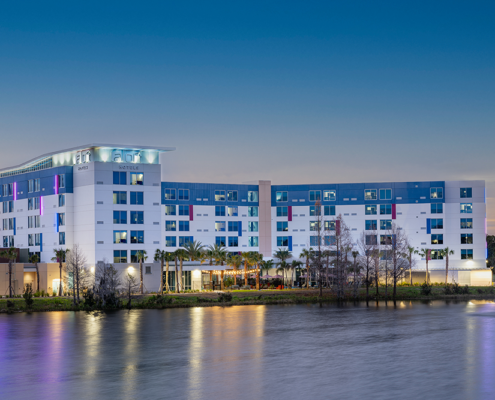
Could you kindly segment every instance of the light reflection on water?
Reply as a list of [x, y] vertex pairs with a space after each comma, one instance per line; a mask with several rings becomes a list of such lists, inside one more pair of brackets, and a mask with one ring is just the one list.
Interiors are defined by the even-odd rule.
[[157, 310], [138, 310], [91, 314], [62, 312], [7, 315], [0, 315], [0, 399], [35, 398], [65, 399], [121, 398], [228, 399], [372, 398], [389, 399], [484, 399], [495, 398], [493, 378], [495, 349], [495, 304], [489, 301], [416, 303], [408, 302], [348, 305], [247, 306]]

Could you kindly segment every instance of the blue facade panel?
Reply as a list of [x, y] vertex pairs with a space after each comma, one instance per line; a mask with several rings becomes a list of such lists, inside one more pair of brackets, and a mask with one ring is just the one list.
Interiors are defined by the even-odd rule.
[[427, 223], [427, 234], [431, 234], [431, 219], [428, 218], [426, 221]]
[[238, 236], [242, 236], [242, 221], [238, 221]]
[[288, 236], [288, 250], [291, 251], [292, 251], [293, 246], [292, 245], [292, 236]]

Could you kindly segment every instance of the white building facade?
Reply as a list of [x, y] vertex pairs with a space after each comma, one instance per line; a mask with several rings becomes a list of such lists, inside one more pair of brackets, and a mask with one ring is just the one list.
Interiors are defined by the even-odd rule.
[[[152, 263], [155, 249], [174, 251], [190, 241], [197, 241], [207, 246], [216, 244], [226, 247], [229, 252], [258, 251], [268, 258], [279, 248], [290, 250], [296, 258], [304, 248], [314, 247], [313, 229], [317, 202], [321, 204], [322, 219], [331, 226], [336, 217], [341, 215], [356, 241], [363, 232], [376, 236], [376, 240], [394, 224], [403, 229], [412, 247], [432, 249], [431, 270], [442, 270], [446, 263], [438, 257], [438, 250], [448, 247], [454, 251], [449, 263], [452, 270], [481, 270], [486, 268], [486, 206], [484, 181], [452, 181], [287, 185], [273, 185], [268, 181], [237, 185], [175, 182], [167, 174], [161, 175], [160, 154], [175, 149], [95, 144], [44, 155], [18, 166], [0, 170], [2, 247], [26, 248], [39, 255], [42, 262], [50, 262], [57, 248], [67, 249], [77, 242], [91, 266], [102, 260], [123, 269], [137, 262], [136, 253], [144, 249], [148, 255], [149, 275], [159, 275], [158, 265]], [[147, 289], [152, 290], [159, 288], [156, 277], [147, 276]], [[426, 263], [417, 256], [416, 268], [424, 269]], [[186, 272], [198, 267], [186, 266]]]

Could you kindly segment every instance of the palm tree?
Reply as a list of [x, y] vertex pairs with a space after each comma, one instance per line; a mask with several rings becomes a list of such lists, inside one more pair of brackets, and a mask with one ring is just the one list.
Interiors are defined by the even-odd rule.
[[440, 251], [440, 255], [443, 257], [445, 257], [446, 265], [446, 276], [445, 285], [449, 284], [448, 283], [448, 271], [449, 255], [453, 255], [454, 254], [454, 250], [452, 250], [447, 247], [441, 250]]
[[173, 261], [173, 253], [167, 252], [163, 250], [157, 249], [155, 253], [154, 260], [156, 261], [160, 261], [161, 265], [161, 269], [160, 278], [161, 278], [159, 291], [163, 294], [163, 284], [164, 262], [166, 267], [165, 284], [165, 288], [166, 292], [169, 292], [169, 265], [170, 261]]
[[260, 269], [261, 264], [263, 261], [263, 256], [261, 253], [253, 252], [253, 258], [252, 256], [253, 261], [257, 268], [256, 279], [256, 289], [259, 290], [260, 290], [260, 275], [261, 267]]
[[272, 269], [274, 266], [274, 261], [270, 259], [271, 260], [266, 260], [260, 263], [260, 267], [261, 271], [266, 270], [266, 274], [268, 274], [271, 268]]
[[426, 277], [425, 282], [428, 283], [429, 283], [428, 263], [430, 257], [431, 251], [432, 250], [425, 248], [423, 248], [419, 250], [415, 250], [415, 253], [426, 259]]
[[300, 269], [300, 266], [304, 264], [302, 262], [297, 260], [293, 260], [291, 264], [291, 268], [292, 274], [291, 281], [294, 282], [294, 272], [298, 269]]
[[66, 255], [68, 254], [70, 250], [65, 250], [61, 248], [59, 249], [54, 249], [55, 256], [51, 260], [59, 263], [60, 280], [59, 287], [59, 292], [58, 296], [62, 296], [62, 263], [65, 262]]
[[218, 246], [215, 251], [215, 258], [217, 265], [218, 265], [222, 266], [220, 279], [221, 289], [222, 291], [224, 288], [224, 272], [223, 267], [226, 262], [227, 262], [228, 258], [228, 254], [227, 250], [223, 247], [222, 246]]
[[[183, 269], [183, 261], [188, 259], [187, 251], [185, 249], [179, 248], [175, 253], [177, 258], [178, 258], [180, 265], [179, 277], [177, 279], [177, 285], [181, 287], [182, 287], [183, 283], [182, 281]], [[180, 292], [180, 287], [179, 289], [179, 294]]]
[[273, 255], [273, 257], [278, 259], [280, 261], [277, 263], [280, 267], [279, 269], [285, 270], [287, 268], [287, 264], [286, 260], [292, 258], [292, 253], [288, 250], [283, 250], [279, 248]]
[[410, 272], [410, 283], [411, 287], [413, 285], [412, 270], [412, 254], [416, 252], [415, 251], [414, 247], [408, 246], [407, 247], [407, 251], [406, 256], [408, 257]]
[[306, 282], [306, 287], [309, 288], [310, 274], [310, 270], [309, 272], [310, 266], [310, 262], [309, 264], [310, 259], [313, 255], [314, 254], [314, 250], [310, 247], [309, 249], [303, 249], [299, 257], [301, 258], [305, 258], [306, 260], [306, 269], [307, 273]]
[[32, 254], [29, 258], [30, 263], [34, 264], [35, 268], [36, 268], [37, 280], [37, 291], [39, 291], [39, 282], [40, 280], [39, 275], [39, 271], [38, 264], [40, 260], [39, 261], [39, 256], [36, 254]]
[[252, 258], [252, 254], [249, 252], [242, 252], [241, 255], [242, 259], [244, 263], [244, 285], [247, 286], [248, 284], [248, 276], [247, 272], [248, 270], [248, 266], [252, 265], [253, 261]]
[[9, 271], [9, 298], [13, 297], [12, 276], [13, 271], [12, 270], [13, 264], [16, 259], [18, 254], [17, 253], [16, 248], [12, 246], [7, 250], [0, 252], [0, 257], [6, 258], [8, 259]]
[[178, 270], [177, 266], [178, 262], [178, 258], [179, 252], [178, 254], [179, 249], [173, 253], [175, 272], [175, 292], [178, 293], [179, 293], [178, 274]]
[[229, 261], [232, 266], [234, 270], [234, 277], [235, 283], [237, 286], [237, 274], [236, 272], [242, 264], [242, 259], [241, 255], [236, 254], [236, 255], [231, 256]]
[[136, 256], [139, 263], [140, 271], [140, 293], [143, 294], [144, 294], [143, 274], [143, 266], [142, 268], [143, 261], [146, 261], [148, 257], [146, 256], [147, 252], [144, 250], [139, 250], [138, 252], [137, 250]]
[[193, 241], [186, 243], [183, 247], [184, 249], [188, 259], [191, 261], [195, 261], [200, 260], [202, 251], [204, 247], [201, 243], [202, 242]]

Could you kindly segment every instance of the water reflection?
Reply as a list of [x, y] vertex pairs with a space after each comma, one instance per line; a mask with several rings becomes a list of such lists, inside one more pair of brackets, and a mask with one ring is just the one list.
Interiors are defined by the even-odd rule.
[[368, 398], [477, 399], [495, 398], [492, 372], [494, 367], [495, 303], [486, 301], [458, 302], [419, 302], [399, 301], [395, 303], [326, 305], [221, 307], [161, 310], [137, 310], [108, 313], [52, 313], [0, 315], [0, 399], [31, 398], [34, 392], [39, 398], [62, 399], [70, 398], [85, 399], [101, 398], [192, 399], [216, 398], [255, 399], [345, 398], [350, 399]]

